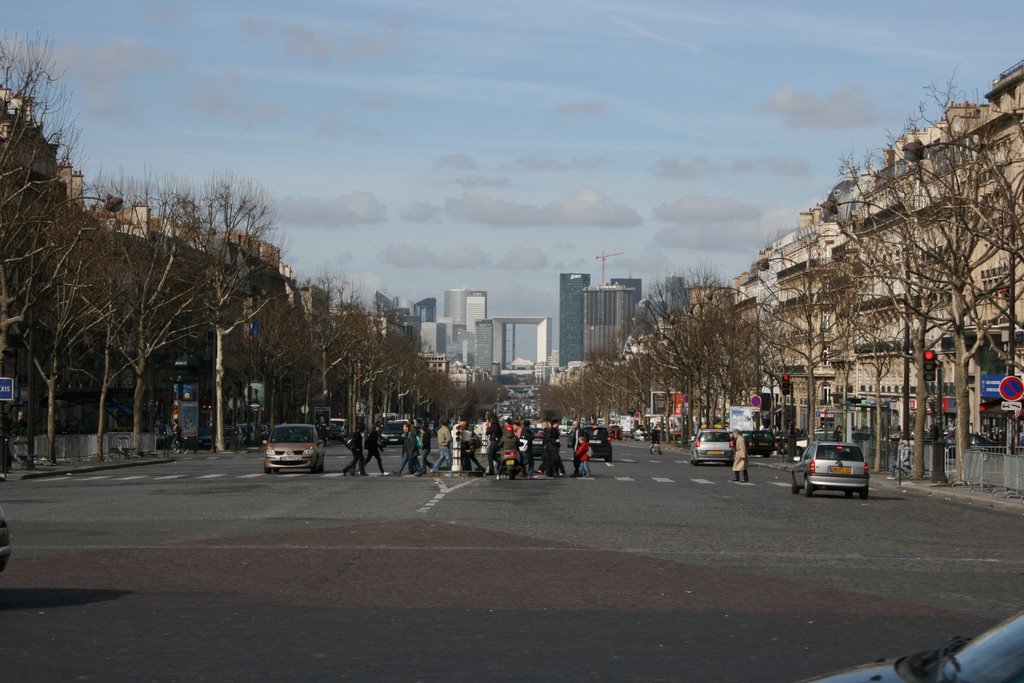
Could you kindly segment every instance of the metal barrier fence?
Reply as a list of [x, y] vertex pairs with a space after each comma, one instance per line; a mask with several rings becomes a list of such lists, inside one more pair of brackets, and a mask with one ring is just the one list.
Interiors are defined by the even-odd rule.
[[[54, 442], [56, 462], [89, 462], [97, 459], [96, 434], [56, 435]], [[132, 447], [132, 434], [123, 432], [104, 433], [104, 459], [111, 459], [135, 457], [156, 453], [156, 435], [152, 433], [141, 433], [140, 453], [135, 453]], [[28, 443], [25, 436], [12, 438], [10, 445], [12, 456], [15, 462], [26, 462], [28, 458]], [[35, 460], [47, 459], [48, 447], [48, 437], [44, 435], [35, 436], [34, 446]]]
[[1010, 453], [1004, 448], [988, 448], [984, 449], [967, 449], [964, 458], [964, 479], [953, 484], [991, 492], [1004, 497], [1016, 497], [1024, 500], [1024, 454]]

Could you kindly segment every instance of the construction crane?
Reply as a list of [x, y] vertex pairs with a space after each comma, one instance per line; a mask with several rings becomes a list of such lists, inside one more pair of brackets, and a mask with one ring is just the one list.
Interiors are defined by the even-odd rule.
[[603, 287], [606, 283], [605, 274], [605, 267], [607, 259], [614, 256], [623, 255], [623, 252], [620, 252], [607, 254], [602, 251], [602, 254], [594, 257], [597, 260], [601, 260], [602, 262], [601, 284]]

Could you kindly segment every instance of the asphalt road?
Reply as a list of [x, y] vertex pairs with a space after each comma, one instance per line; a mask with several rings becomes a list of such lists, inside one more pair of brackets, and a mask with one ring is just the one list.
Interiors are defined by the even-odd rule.
[[[791, 681], [843, 666], [939, 645], [955, 634], [970, 635], [1021, 609], [1022, 514], [968, 507], [910, 494], [879, 480], [866, 501], [825, 493], [810, 499], [791, 495], [785, 473], [755, 460], [749, 485], [733, 484], [727, 467], [691, 467], [680, 451], [651, 456], [643, 445], [617, 444], [614, 464], [594, 463], [594, 479], [516, 480], [337, 476], [348, 457], [332, 446], [326, 474], [263, 474], [256, 453], [198, 456], [165, 465], [4, 483], [0, 495], [15, 534], [15, 557], [0, 579], [0, 678], [12, 681], [449, 681], [454, 680], [733, 681]], [[384, 468], [395, 468], [398, 457], [387, 455]]]

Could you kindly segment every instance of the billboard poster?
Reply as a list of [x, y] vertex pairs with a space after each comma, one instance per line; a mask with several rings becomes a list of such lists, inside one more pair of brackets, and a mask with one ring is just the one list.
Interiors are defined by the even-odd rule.
[[179, 422], [183, 438], [194, 438], [198, 436], [199, 418], [199, 406], [197, 401], [181, 401], [179, 404]]

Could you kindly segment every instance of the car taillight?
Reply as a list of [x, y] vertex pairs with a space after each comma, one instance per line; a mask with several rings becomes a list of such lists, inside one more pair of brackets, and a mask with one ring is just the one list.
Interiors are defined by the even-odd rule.
[[695, 445], [698, 449], [699, 448], [701, 444], [701, 440], [698, 438], [696, 439], [695, 440]]
[[870, 470], [870, 465], [867, 461], [864, 464], [864, 475], [868, 477]]
[[810, 474], [814, 474], [816, 470], [816, 462], [815, 460], [811, 460], [808, 466], [808, 470]]
[[730, 448], [735, 448], [735, 441], [734, 439], [730, 439], [729, 444]]

